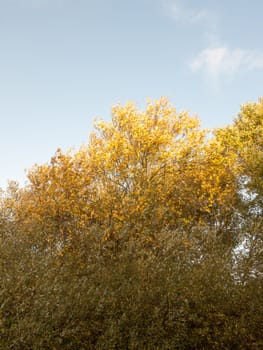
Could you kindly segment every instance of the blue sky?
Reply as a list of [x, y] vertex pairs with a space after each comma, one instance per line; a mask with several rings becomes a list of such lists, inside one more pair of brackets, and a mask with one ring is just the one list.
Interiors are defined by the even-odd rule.
[[83, 0], [0, 0], [0, 116], [1, 120], [0, 157], [1, 166], [0, 186], [5, 187], [8, 179], [24, 182], [26, 170], [36, 163], [46, 163], [59, 147], [65, 150], [86, 143], [95, 117], [109, 119], [111, 106], [119, 102], [123, 104], [131, 100], [137, 103], [140, 108], [144, 108], [146, 99], [167, 96], [178, 110], [186, 110], [199, 116], [204, 127], [218, 127], [231, 123], [243, 103], [257, 100], [263, 93], [263, 25], [262, 20], [263, 4], [260, 0]]

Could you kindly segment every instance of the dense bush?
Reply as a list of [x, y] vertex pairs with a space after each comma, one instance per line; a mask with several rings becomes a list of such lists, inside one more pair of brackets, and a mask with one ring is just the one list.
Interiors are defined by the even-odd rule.
[[263, 342], [263, 285], [261, 277], [252, 275], [244, 277], [244, 273], [253, 267], [253, 260], [241, 262], [241, 266], [237, 267], [230, 250], [218, 243], [216, 239], [203, 242], [201, 248], [199, 241], [192, 240], [191, 246], [181, 232], [162, 232], [155, 247], [148, 247], [138, 242], [131, 242], [119, 252], [112, 256], [112, 246], [103, 246], [90, 237], [83, 244], [83, 254], [76, 259], [71, 256], [57, 257], [44, 250], [36, 250], [14, 232], [12, 235], [2, 233], [0, 246], [1, 278], [1, 291], [0, 300], [1, 310], [0, 337], [1, 349], [158, 349], [261, 349]]

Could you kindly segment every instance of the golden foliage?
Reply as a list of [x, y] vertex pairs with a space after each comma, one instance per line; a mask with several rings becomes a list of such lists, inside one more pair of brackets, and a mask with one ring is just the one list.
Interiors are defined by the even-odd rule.
[[263, 100], [262, 98], [256, 103], [248, 103], [241, 106], [240, 114], [235, 119], [233, 125], [230, 126], [217, 131], [216, 136], [219, 142], [230, 152], [235, 155], [238, 162], [239, 174], [245, 178], [246, 187], [254, 192], [254, 194], [263, 194]]
[[45, 241], [70, 246], [74, 245], [82, 232], [95, 225], [103, 240], [127, 240], [139, 237], [144, 234], [143, 239], [151, 241], [163, 227], [174, 228], [184, 225], [190, 227], [196, 223], [202, 223], [205, 219], [214, 220], [235, 202], [235, 177], [232, 165], [233, 159], [222, 152], [222, 145], [213, 138], [209, 138], [208, 131], [202, 130], [198, 119], [190, 117], [186, 112], [177, 113], [165, 97], [153, 102], [148, 101], [146, 111], [139, 111], [132, 102], [124, 106], [117, 105], [112, 108], [112, 119], [109, 123], [99, 119], [95, 124], [95, 132], [91, 134], [89, 144], [82, 147], [75, 153], [64, 153], [58, 150], [50, 163], [32, 168], [28, 175], [29, 185], [20, 191], [19, 200], [14, 203], [16, 220], [31, 234], [41, 232]]

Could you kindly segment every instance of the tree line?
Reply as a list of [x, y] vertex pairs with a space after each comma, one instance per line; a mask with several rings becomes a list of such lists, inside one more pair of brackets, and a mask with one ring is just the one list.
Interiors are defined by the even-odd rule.
[[263, 187], [263, 99], [242, 105], [240, 112], [231, 125], [210, 131], [201, 128], [199, 119], [191, 117], [187, 112], [178, 112], [165, 97], [155, 101], [148, 101], [145, 110], [141, 111], [132, 103], [112, 107], [112, 119], [108, 122], [98, 119], [87, 144], [72, 153], [58, 150], [47, 164], [33, 166], [27, 174], [28, 180], [24, 188], [13, 182], [1, 196], [0, 221], [0, 348], [5, 349], [25, 350], [55, 349], [261, 349], [263, 345], [263, 237], [262, 233]]

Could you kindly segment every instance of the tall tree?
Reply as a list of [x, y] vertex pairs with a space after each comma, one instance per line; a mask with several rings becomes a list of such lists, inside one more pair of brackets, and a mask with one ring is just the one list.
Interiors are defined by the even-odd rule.
[[209, 138], [207, 130], [202, 130], [198, 119], [190, 117], [186, 112], [177, 113], [165, 97], [157, 101], [148, 102], [145, 111], [139, 111], [133, 103], [122, 106], [118, 105], [113, 107], [112, 112], [113, 116], [111, 122], [97, 121], [95, 125], [96, 130], [91, 136], [88, 145], [81, 148], [74, 154], [57, 152], [49, 164], [34, 167], [28, 174], [29, 185], [20, 192], [19, 201], [14, 202], [17, 221], [30, 233], [41, 232], [46, 240], [52, 242], [57, 241], [70, 246], [76, 242], [83, 231], [95, 226], [99, 235], [104, 240], [119, 241], [141, 237], [147, 241], [153, 240], [163, 228], [175, 229], [179, 227], [192, 227], [197, 224], [204, 224], [208, 221], [214, 225], [218, 225], [220, 217], [230, 211], [235, 202], [235, 174], [232, 168], [233, 159], [222, 152], [222, 146], [217, 140]]

